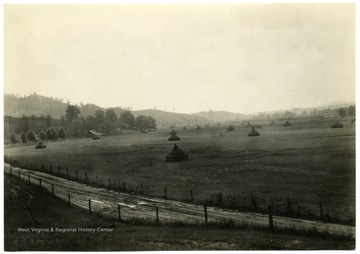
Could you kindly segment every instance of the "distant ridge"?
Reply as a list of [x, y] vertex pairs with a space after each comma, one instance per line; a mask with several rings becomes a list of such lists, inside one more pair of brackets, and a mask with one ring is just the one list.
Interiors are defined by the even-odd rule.
[[[18, 117], [19, 118], [25, 115], [30, 117], [30, 116], [34, 115], [38, 117], [42, 115], [51, 115], [52, 118], [59, 119], [65, 115], [66, 108], [71, 102], [65, 102], [61, 99], [48, 97], [34, 93], [27, 96], [19, 96], [4, 94], [4, 116]], [[139, 110], [131, 111], [135, 117], [140, 115], [151, 116], [156, 119], [157, 125], [171, 125], [178, 124], [182, 125], [193, 124], [197, 124], [202, 125], [212, 123], [221, 122], [242, 121], [251, 117], [256, 116], [256, 114], [250, 115], [239, 113], [235, 113], [224, 111], [203, 111], [198, 113], [190, 114], [163, 111], [155, 109], [145, 109], [143, 110]], [[346, 107], [355, 105], [355, 102], [340, 102], [338, 101], [313, 107], [293, 108], [293, 109], [258, 112], [269, 114], [289, 111], [293, 113], [300, 114], [304, 111], [309, 111], [313, 109], [334, 109], [342, 107]], [[93, 116], [97, 110], [101, 109], [105, 111], [111, 108], [103, 108], [94, 104], [82, 104], [78, 105], [79, 109], [80, 107], [82, 117]], [[127, 109], [120, 107], [111, 107], [118, 116]]]
[[201, 112], [193, 114], [196, 115], [196, 116], [208, 119], [208, 121], [217, 122], [224, 122], [228, 121], [241, 120], [247, 117], [247, 115], [239, 113], [235, 113], [224, 111], [203, 111]]
[[[62, 99], [43, 96], [35, 93], [28, 96], [20, 97], [19, 96], [4, 94], [4, 116], [21, 117], [24, 115], [29, 116], [33, 115], [38, 116], [44, 115], [45, 116], [50, 114], [52, 118], [59, 119], [66, 114], [65, 113], [66, 109], [70, 102], [64, 102]], [[90, 115], [94, 115], [96, 111], [100, 109], [105, 110], [107, 109], [101, 107], [94, 104], [81, 104], [77, 105], [81, 111], [81, 116], [85, 117]], [[126, 110], [119, 107], [115, 107], [117, 108], [113, 108], [117, 115]]]
[[132, 112], [135, 117], [139, 115], [142, 115], [151, 116], [156, 119], [157, 124], [160, 125], [185, 124], [195, 124], [193, 123], [201, 124], [205, 124], [209, 122], [209, 119], [199, 116], [195, 114], [191, 114], [179, 113], [169, 112], [153, 109], [149, 109], [145, 110], [141, 110], [133, 111]]
[[[33, 115], [39, 117], [42, 115], [51, 115], [52, 118], [59, 119], [65, 115], [66, 108], [71, 103], [62, 101], [62, 99], [47, 97], [35, 93], [24, 97], [6, 94], [4, 96], [4, 115], [19, 118], [25, 115], [29, 117]], [[188, 124], [198, 123], [199, 124], [204, 124], [209, 122], [209, 120], [203, 117], [195, 115], [162, 111], [153, 109], [143, 110], [131, 111], [135, 117], [141, 115], [151, 116], [155, 118], [158, 125]], [[94, 104], [80, 104], [79, 107], [81, 112], [81, 116], [86, 117], [91, 115], [95, 115], [95, 112], [100, 109], [105, 111], [111, 108], [103, 108]], [[117, 107], [111, 107], [118, 116], [127, 109], [118, 107]]]

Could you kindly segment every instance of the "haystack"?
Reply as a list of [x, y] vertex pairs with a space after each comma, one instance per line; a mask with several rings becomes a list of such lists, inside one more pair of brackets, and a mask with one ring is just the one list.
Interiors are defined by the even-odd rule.
[[248, 134], [248, 136], [259, 136], [260, 135], [259, 132], [257, 132], [254, 128], [253, 126], [252, 129]]
[[198, 124], [196, 128], [197, 131], [201, 130], [201, 128]]
[[227, 131], [234, 131], [234, 127], [232, 125], [229, 125], [228, 129], [227, 127]]
[[45, 146], [47, 145], [43, 144], [43, 142], [39, 142], [35, 147], [35, 149], [42, 149], [47, 147]]
[[177, 146], [177, 144], [174, 144], [174, 146], [170, 153], [166, 156], [166, 162], [174, 162], [185, 161], [189, 160], [188, 158], [188, 154], [183, 151], [182, 149]]
[[249, 123], [251, 122], [248, 122], [247, 127], [251, 127], [253, 126]]
[[274, 125], [277, 124], [273, 121], [271, 121], [270, 125]]
[[284, 127], [288, 127], [292, 125], [288, 122], [290, 121], [286, 121], [283, 125]]
[[169, 134], [170, 134], [170, 138], [169, 136], [168, 141], [177, 141], [181, 139], [177, 136], [177, 132], [173, 129], [172, 130]]
[[341, 123], [337, 121], [336, 123], [331, 126], [331, 128], [343, 128], [343, 124], [341, 124]]
[[168, 139], [168, 141], [176, 141], [181, 140], [179, 139], [181, 138], [176, 135], [172, 136], [171, 135]]

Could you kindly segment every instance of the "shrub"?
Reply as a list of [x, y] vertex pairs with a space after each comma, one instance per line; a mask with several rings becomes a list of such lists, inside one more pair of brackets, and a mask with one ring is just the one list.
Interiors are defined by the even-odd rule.
[[66, 130], [62, 127], [61, 126], [58, 130], [58, 134], [59, 138], [64, 139], [65, 138], [67, 133], [66, 134]]
[[57, 140], [59, 137], [58, 133], [55, 128], [51, 127], [46, 131], [47, 138], [50, 140]]
[[36, 141], [36, 136], [34, 131], [30, 130], [28, 131], [26, 136], [28, 141]]
[[26, 136], [27, 135], [23, 132], [22, 134], [21, 132], [20, 138], [23, 143], [25, 143], [27, 141]]
[[231, 124], [227, 129], [227, 131], [234, 131], [234, 128]]
[[17, 143], [17, 142], [16, 138], [14, 134], [13, 133], [10, 137], [10, 141], [13, 143]]
[[47, 140], [48, 139], [47, 136], [46, 132], [42, 130], [41, 132], [40, 130], [39, 137], [41, 140]]

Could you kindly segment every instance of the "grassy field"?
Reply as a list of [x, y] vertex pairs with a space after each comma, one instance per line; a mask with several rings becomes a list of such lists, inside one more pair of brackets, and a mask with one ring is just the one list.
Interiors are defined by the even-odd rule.
[[273, 126], [265, 125], [258, 129], [260, 137], [247, 137], [250, 128], [234, 125], [236, 131], [230, 132], [226, 131], [226, 126], [203, 128], [200, 132], [193, 129], [183, 130], [180, 127], [177, 131], [181, 139], [177, 143], [190, 157], [190, 161], [178, 163], [165, 163], [165, 155], [171, 150], [174, 143], [167, 141], [169, 130], [159, 130], [148, 133], [132, 132], [116, 136], [105, 136], [101, 140], [81, 139], [71, 139], [55, 142], [49, 142], [46, 149], [37, 150], [32, 146], [5, 147], [5, 155], [23, 162], [45, 164], [47, 169], [51, 163], [54, 169], [61, 165], [63, 174], [67, 166], [72, 176], [77, 171], [83, 179], [86, 171], [91, 180], [95, 181], [96, 176], [106, 185], [109, 178], [113, 184], [127, 182], [127, 187], [133, 190], [142, 182], [148, 195], [163, 196], [166, 185], [168, 198], [183, 200], [189, 199], [191, 189], [196, 202], [207, 202], [215, 199], [217, 193], [221, 192], [224, 205], [235, 208], [245, 208], [251, 206], [251, 194], [255, 197], [258, 206], [264, 208], [270, 203], [279, 204], [285, 202], [287, 198], [316, 215], [319, 215], [319, 202], [323, 201], [323, 213], [347, 223], [354, 223], [355, 211], [355, 126], [346, 121], [342, 129], [329, 128], [334, 121], [313, 122], [297, 120], [292, 122], [292, 126], [284, 127], [280, 124]]
[[[30, 186], [25, 182], [5, 174], [4, 181], [4, 227], [4, 243], [6, 251], [39, 251], [43, 250], [52, 251], [98, 251], [151, 250], [351, 250], [355, 248], [355, 239], [345, 239], [337, 237], [333, 237], [277, 233], [271, 233], [266, 231], [248, 230], [231, 228], [205, 227], [182, 227], [160, 226], [162, 227], [118, 223], [112, 220], [94, 215], [90, 217], [86, 211], [73, 207], [68, 207], [65, 202], [55, 198], [51, 198], [50, 193], [41, 190], [36, 186]], [[91, 228], [111, 228], [113, 232], [98, 232], [94, 233], [72, 232], [63, 233], [59, 232], [43, 233], [29, 232], [18, 232], [19, 227], [24, 228], [72, 228], [76, 227]]]

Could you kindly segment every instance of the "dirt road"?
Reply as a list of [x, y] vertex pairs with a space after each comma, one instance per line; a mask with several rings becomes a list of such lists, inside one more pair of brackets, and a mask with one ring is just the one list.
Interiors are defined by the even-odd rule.
[[[92, 211], [111, 216], [118, 217], [118, 203], [121, 208], [121, 215], [122, 219], [139, 218], [149, 220], [156, 221], [156, 206], [159, 210], [159, 219], [160, 223], [169, 223], [178, 222], [188, 224], [204, 224], [204, 206], [176, 201], [117, 192], [103, 188], [98, 188], [44, 173], [15, 167], [12, 167], [12, 174], [18, 176], [19, 170], [21, 179], [27, 181], [30, 174], [31, 183], [38, 185], [40, 177], [42, 182], [42, 187], [51, 191], [51, 185], [54, 184], [54, 191], [56, 196], [68, 201], [68, 194], [70, 194], [71, 204], [87, 209], [91, 198], [91, 203]], [[344, 225], [333, 224], [306, 220], [274, 216], [273, 221], [275, 230], [280, 228], [296, 230], [326, 232], [331, 235], [351, 237], [355, 239], [355, 227]], [[269, 223], [268, 215], [228, 210], [212, 207], [207, 207], [208, 223], [225, 223], [231, 220], [234, 224], [256, 226], [261, 226], [268, 227]], [[6, 173], [10, 173], [10, 166], [5, 164], [4, 169]]]

